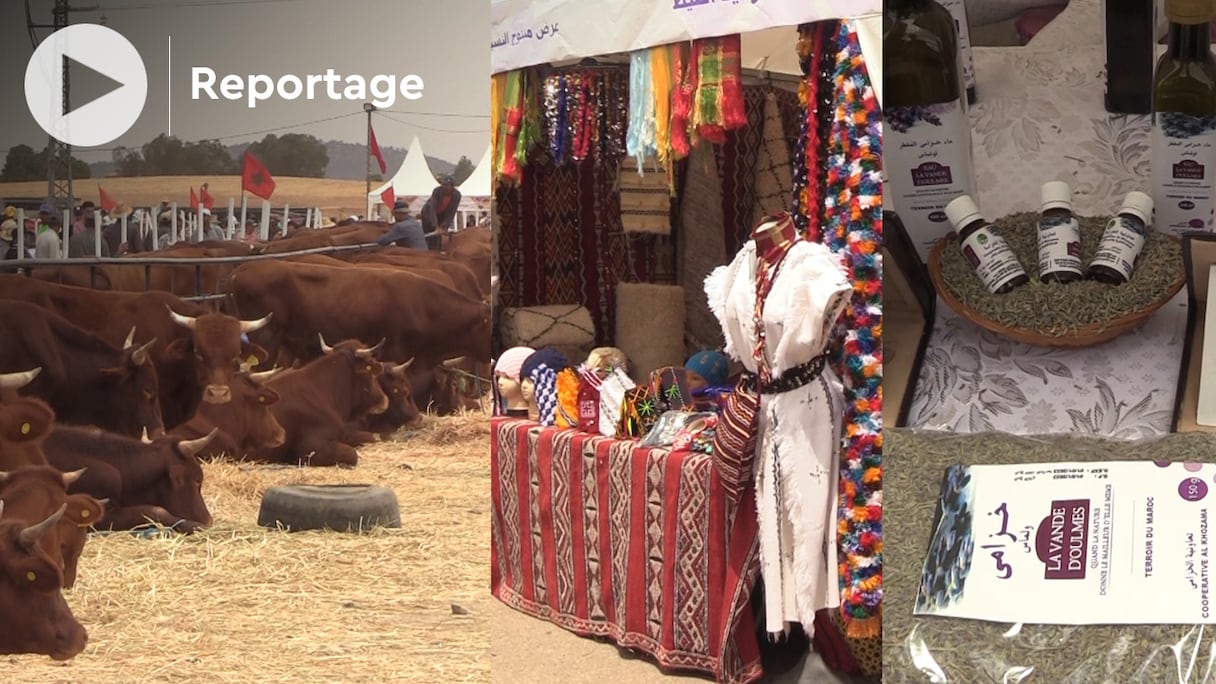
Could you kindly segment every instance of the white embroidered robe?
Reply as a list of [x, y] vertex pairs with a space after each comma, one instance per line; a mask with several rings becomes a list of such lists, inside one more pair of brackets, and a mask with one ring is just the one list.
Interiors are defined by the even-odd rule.
[[[799, 622], [810, 636], [816, 610], [839, 606], [836, 518], [843, 421], [843, 388], [836, 374], [826, 365], [821, 375], [804, 386], [782, 394], [761, 394], [755, 477], [767, 630], [773, 635], [787, 631], [789, 622]], [[771, 285], [763, 316], [766, 339], [766, 357], [774, 381], [787, 371], [827, 351], [833, 326], [846, 304], [852, 288], [836, 256], [822, 245], [800, 240], [790, 250]], [[753, 357], [756, 335], [754, 323], [756, 246], [750, 240], [729, 265], [716, 268], [704, 281], [709, 305], [723, 329], [727, 354], [740, 361], [750, 373], [758, 370]]]

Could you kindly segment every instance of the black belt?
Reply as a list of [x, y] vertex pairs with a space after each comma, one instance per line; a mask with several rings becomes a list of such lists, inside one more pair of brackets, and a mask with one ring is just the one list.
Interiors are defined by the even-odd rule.
[[[769, 395], [785, 393], [802, 387], [817, 379], [821, 374], [825, 366], [827, 358], [826, 352], [805, 363], [789, 369], [778, 378], [773, 379], [760, 388], [760, 393]], [[757, 375], [745, 372], [743, 376], [742, 386], [749, 391], [756, 391]]]

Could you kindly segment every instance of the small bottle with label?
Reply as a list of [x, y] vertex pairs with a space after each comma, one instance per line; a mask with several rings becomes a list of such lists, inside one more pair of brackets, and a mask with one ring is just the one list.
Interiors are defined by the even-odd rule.
[[1093, 280], [1112, 285], [1120, 285], [1129, 281], [1137, 259], [1146, 241], [1153, 210], [1153, 199], [1148, 195], [1137, 190], [1127, 194], [1117, 215], [1108, 222], [1096, 252], [1088, 267], [1087, 276]]
[[1004, 294], [1029, 282], [1029, 278], [1012, 250], [983, 217], [971, 197], [962, 194], [944, 207], [947, 217], [957, 232], [961, 251], [971, 267], [988, 290], [994, 294]]
[[1081, 252], [1080, 227], [1072, 212], [1071, 189], [1066, 182], [1053, 181], [1043, 184], [1041, 190], [1041, 204], [1038, 237], [1039, 272], [1041, 281], [1064, 284], [1082, 280], [1084, 273]]

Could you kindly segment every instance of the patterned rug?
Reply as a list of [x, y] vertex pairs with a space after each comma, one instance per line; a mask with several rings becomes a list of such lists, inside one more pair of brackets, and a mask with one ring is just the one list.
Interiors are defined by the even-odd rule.
[[728, 133], [725, 144], [713, 146], [722, 190], [721, 194], [724, 237], [727, 254], [734, 255], [751, 237], [756, 200], [755, 170], [763, 140], [764, 106], [765, 93], [772, 91], [775, 95], [789, 145], [793, 150], [798, 138], [799, 113], [802, 112], [797, 93], [782, 89], [752, 86], [744, 88], [745, 109], [748, 119], [747, 126]]
[[497, 598], [516, 609], [584, 636], [608, 637], [623, 647], [644, 651], [666, 669], [705, 671], [724, 684], [746, 684], [761, 676], [760, 653], [749, 604], [733, 605], [725, 600], [757, 573], [755, 515], [730, 508], [708, 455], [636, 447], [634, 443], [566, 430], [544, 429], [528, 421], [498, 418], [493, 421], [492, 454], [492, 591]]
[[590, 310], [596, 326], [596, 344], [610, 344], [615, 325], [615, 291], [617, 282], [673, 283], [676, 268], [673, 237], [626, 234], [621, 225], [618, 185], [619, 163], [598, 163], [592, 160], [555, 166], [547, 154], [537, 153], [529, 163], [518, 187], [499, 186], [496, 195], [500, 223], [499, 242], [500, 307], [513, 307], [552, 304], [582, 304]]

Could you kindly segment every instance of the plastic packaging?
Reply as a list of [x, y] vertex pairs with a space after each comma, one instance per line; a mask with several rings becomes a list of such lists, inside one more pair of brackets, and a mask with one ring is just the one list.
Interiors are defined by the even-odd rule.
[[1216, 625], [1154, 625], [1066, 626], [992, 623], [982, 621], [912, 615], [928, 545], [944, 472], [952, 464], [1020, 463], [1128, 460], [1210, 461], [1216, 450], [1216, 435], [1200, 433], [1173, 434], [1146, 440], [1126, 441], [1077, 436], [1022, 437], [1000, 433], [962, 434], [893, 428], [884, 429], [884, 539], [899, 541], [884, 545], [884, 630], [883, 683], [1021, 684], [1203, 684], [1216, 680]]

